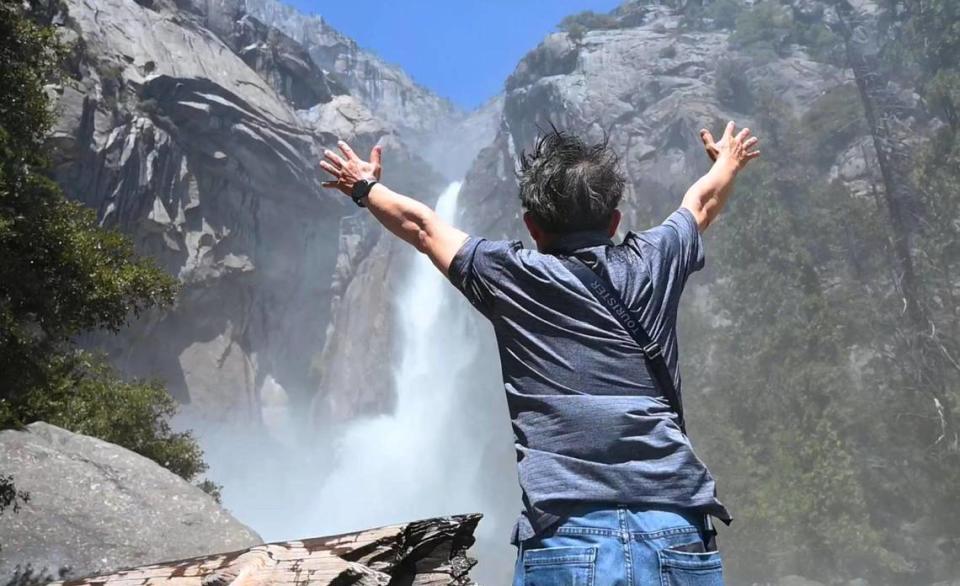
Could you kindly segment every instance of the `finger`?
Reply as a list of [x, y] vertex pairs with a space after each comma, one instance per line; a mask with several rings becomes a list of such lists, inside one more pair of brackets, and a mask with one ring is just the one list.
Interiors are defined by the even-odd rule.
[[340, 149], [344, 154], [348, 160], [359, 160], [359, 158], [352, 149], [346, 142], [341, 140], [337, 142]]
[[760, 151], [758, 150], [756, 151], [746, 153], [746, 156], [747, 160], [751, 160], [760, 156]]
[[336, 188], [340, 185], [338, 181], [326, 181], [321, 183], [321, 186], [325, 188]]
[[733, 133], [735, 129], [735, 125], [734, 121], [729, 121], [726, 126], [724, 133], [723, 138], [733, 138]]
[[320, 161], [320, 167], [332, 175], [339, 178], [340, 174], [340, 169], [336, 168], [330, 163], [326, 161]]
[[323, 154], [325, 158], [337, 168], [344, 166], [345, 162], [340, 156], [333, 152], [325, 149]]
[[744, 147], [748, 148], [758, 143], [759, 139], [755, 136], [750, 138], [744, 142]]
[[382, 156], [382, 145], [375, 145], [371, 151], [370, 157], [370, 161], [374, 166], [379, 168], [381, 166]]
[[715, 144], [715, 140], [713, 136], [708, 129], [700, 129], [700, 137], [704, 145], [709, 148]]
[[742, 141], [746, 139], [750, 136], [751, 132], [749, 128], [744, 128], [737, 134], [736, 139], [738, 141]]

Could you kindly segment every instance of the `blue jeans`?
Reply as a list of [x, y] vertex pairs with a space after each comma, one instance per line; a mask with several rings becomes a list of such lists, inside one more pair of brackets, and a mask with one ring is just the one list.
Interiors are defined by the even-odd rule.
[[580, 505], [545, 533], [519, 543], [513, 586], [723, 586], [723, 573], [720, 555], [718, 551], [705, 552], [704, 544], [707, 536], [702, 515], [671, 509], [654, 509], [623, 505]]

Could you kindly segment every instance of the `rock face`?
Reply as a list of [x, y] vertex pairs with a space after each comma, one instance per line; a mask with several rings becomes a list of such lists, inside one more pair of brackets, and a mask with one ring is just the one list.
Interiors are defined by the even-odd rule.
[[502, 102], [500, 97], [493, 98], [474, 112], [465, 113], [451, 103], [416, 83], [402, 68], [385, 62], [374, 54], [359, 47], [356, 42], [329, 26], [322, 17], [306, 15], [276, 0], [245, 0], [245, 9], [253, 16], [287, 34], [308, 49], [315, 62], [371, 109], [378, 117], [397, 131], [404, 141], [419, 152], [448, 180], [461, 180], [479, 148], [492, 140]]
[[71, 576], [80, 576], [165, 560], [246, 548], [263, 542], [257, 534], [236, 520], [207, 494], [150, 460], [113, 444], [39, 422], [28, 426], [22, 431], [0, 430], [0, 469], [16, 478], [17, 489], [29, 492], [30, 498], [17, 512], [0, 515], [0, 576], [7, 578], [30, 563], [36, 571], [46, 568], [54, 576], [60, 568], [69, 567]]
[[[693, 31], [683, 28], [681, 14], [663, 5], [626, 4], [619, 10], [620, 28], [586, 31], [580, 38], [564, 33], [552, 34], [522, 60], [506, 83], [501, 127], [495, 141], [479, 156], [469, 174], [462, 195], [464, 222], [486, 234], [519, 237], [523, 226], [516, 219], [519, 208], [513, 169], [519, 149], [529, 149], [540, 129], [552, 123], [596, 141], [607, 135], [613, 149], [619, 154], [628, 179], [623, 206], [625, 229], [640, 229], [658, 222], [677, 207], [687, 186], [709, 167], [697, 133], [704, 125], [720, 131], [725, 120], [736, 120], [740, 126], [751, 124], [747, 95], [762, 88], [787, 98], [798, 116], [828, 89], [853, 82], [850, 73], [810, 59], [802, 51], [774, 60], [753, 61], [739, 58], [736, 50], [717, 51], [728, 44], [729, 31]], [[747, 85], [738, 92], [724, 91], [717, 78], [733, 66]], [[844, 169], [863, 170], [847, 163]]]
[[[161, 377], [175, 396], [204, 418], [259, 423], [262, 413], [261, 391], [268, 375], [277, 381], [292, 406], [331, 401], [345, 418], [366, 411], [381, 412], [392, 405], [390, 309], [383, 286], [374, 292], [350, 291], [354, 274], [386, 274], [387, 248], [375, 246], [385, 232], [378, 226], [367, 226], [364, 246], [350, 250], [356, 230], [356, 207], [339, 193], [321, 189], [317, 161], [323, 148], [334, 148], [337, 138], [347, 139], [362, 153], [378, 142], [385, 143], [391, 186], [416, 196], [434, 198], [446, 183], [438, 173], [412, 152], [391, 123], [324, 70], [298, 41], [247, 13], [242, 3], [233, 0], [172, 3], [125, 0], [69, 0], [61, 30], [76, 49], [69, 76], [56, 91], [59, 120], [51, 140], [55, 148], [56, 176], [68, 195], [96, 209], [103, 224], [132, 234], [139, 252], [152, 256], [185, 284], [174, 309], [146, 316], [120, 335], [95, 337], [87, 343], [107, 350], [114, 362], [130, 375]], [[362, 299], [365, 308], [373, 308], [369, 324], [352, 324], [349, 331], [370, 334], [370, 354], [347, 361], [339, 352], [338, 312], [346, 311], [342, 299]], [[353, 379], [356, 373], [371, 373], [365, 398], [338, 400], [336, 381]], [[329, 365], [350, 362], [352, 371], [331, 377]]]
[[92, 585], [109, 585], [144, 586], [167, 583], [174, 579], [185, 586], [212, 586], [239, 582], [264, 585], [289, 583], [338, 586], [386, 586], [390, 584], [467, 586], [475, 584], [467, 575], [477, 561], [466, 556], [466, 550], [474, 542], [473, 533], [481, 515], [474, 514], [431, 519], [341, 535], [262, 545], [247, 550], [153, 565], [122, 571], [114, 574], [58, 583], [70, 586]]
[[385, 122], [396, 128], [405, 141], [417, 147], [422, 147], [438, 134], [460, 120], [464, 115], [454, 105], [415, 83], [405, 71], [398, 67], [385, 62], [375, 55], [359, 47], [356, 42], [331, 27], [320, 17], [306, 15], [276, 0], [246, 0], [245, 7], [249, 14], [282, 31], [305, 46], [314, 60], [373, 110]]

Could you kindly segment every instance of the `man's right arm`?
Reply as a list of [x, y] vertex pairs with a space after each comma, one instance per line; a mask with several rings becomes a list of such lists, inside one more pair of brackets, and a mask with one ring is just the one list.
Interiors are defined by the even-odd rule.
[[750, 150], [758, 144], [758, 139], [750, 136], [750, 130], [746, 127], [734, 136], [735, 125], [733, 121], [728, 123], [721, 141], [715, 143], [708, 130], [700, 131], [708, 153], [715, 159], [712, 168], [688, 189], [680, 206], [691, 211], [701, 233], [711, 224], [720, 212], [730, 194], [736, 175], [750, 161], [759, 156], [759, 150]]

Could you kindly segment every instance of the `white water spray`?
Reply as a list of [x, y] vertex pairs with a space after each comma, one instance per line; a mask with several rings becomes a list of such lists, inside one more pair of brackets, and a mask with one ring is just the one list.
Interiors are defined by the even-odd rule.
[[[394, 413], [360, 420], [349, 426], [336, 442], [336, 467], [316, 493], [315, 526], [323, 535], [432, 516], [475, 511], [480, 503], [468, 492], [479, 469], [476, 460], [457, 454], [465, 438], [449, 437], [447, 422], [452, 418], [464, 416], [456, 410], [464, 385], [458, 385], [458, 377], [473, 357], [463, 340], [465, 326], [462, 311], [450, 311], [451, 296], [456, 293], [426, 257], [418, 254], [397, 298], [402, 357], [396, 370], [397, 405]], [[437, 213], [449, 222], [455, 213], [460, 184], [456, 182], [447, 187], [438, 200]], [[442, 344], [457, 337], [462, 341], [458, 344]]]
[[[444, 515], [480, 512], [484, 514], [472, 553], [481, 563], [470, 575], [483, 584], [508, 583], [516, 550], [509, 544], [509, 531], [520, 505], [510, 427], [492, 337], [482, 319], [424, 255], [416, 255], [394, 299], [400, 354], [394, 368], [397, 401], [394, 413], [347, 422], [341, 429], [312, 429], [308, 445], [287, 437], [283, 448], [236, 430], [191, 426], [204, 430], [202, 437], [213, 478], [225, 485], [225, 505], [269, 541], [328, 535]], [[263, 392], [271, 408], [264, 418], [282, 429], [291, 425], [284, 391], [271, 377]], [[445, 221], [453, 221], [461, 183], [449, 185], [437, 201], [437, 212]]]

